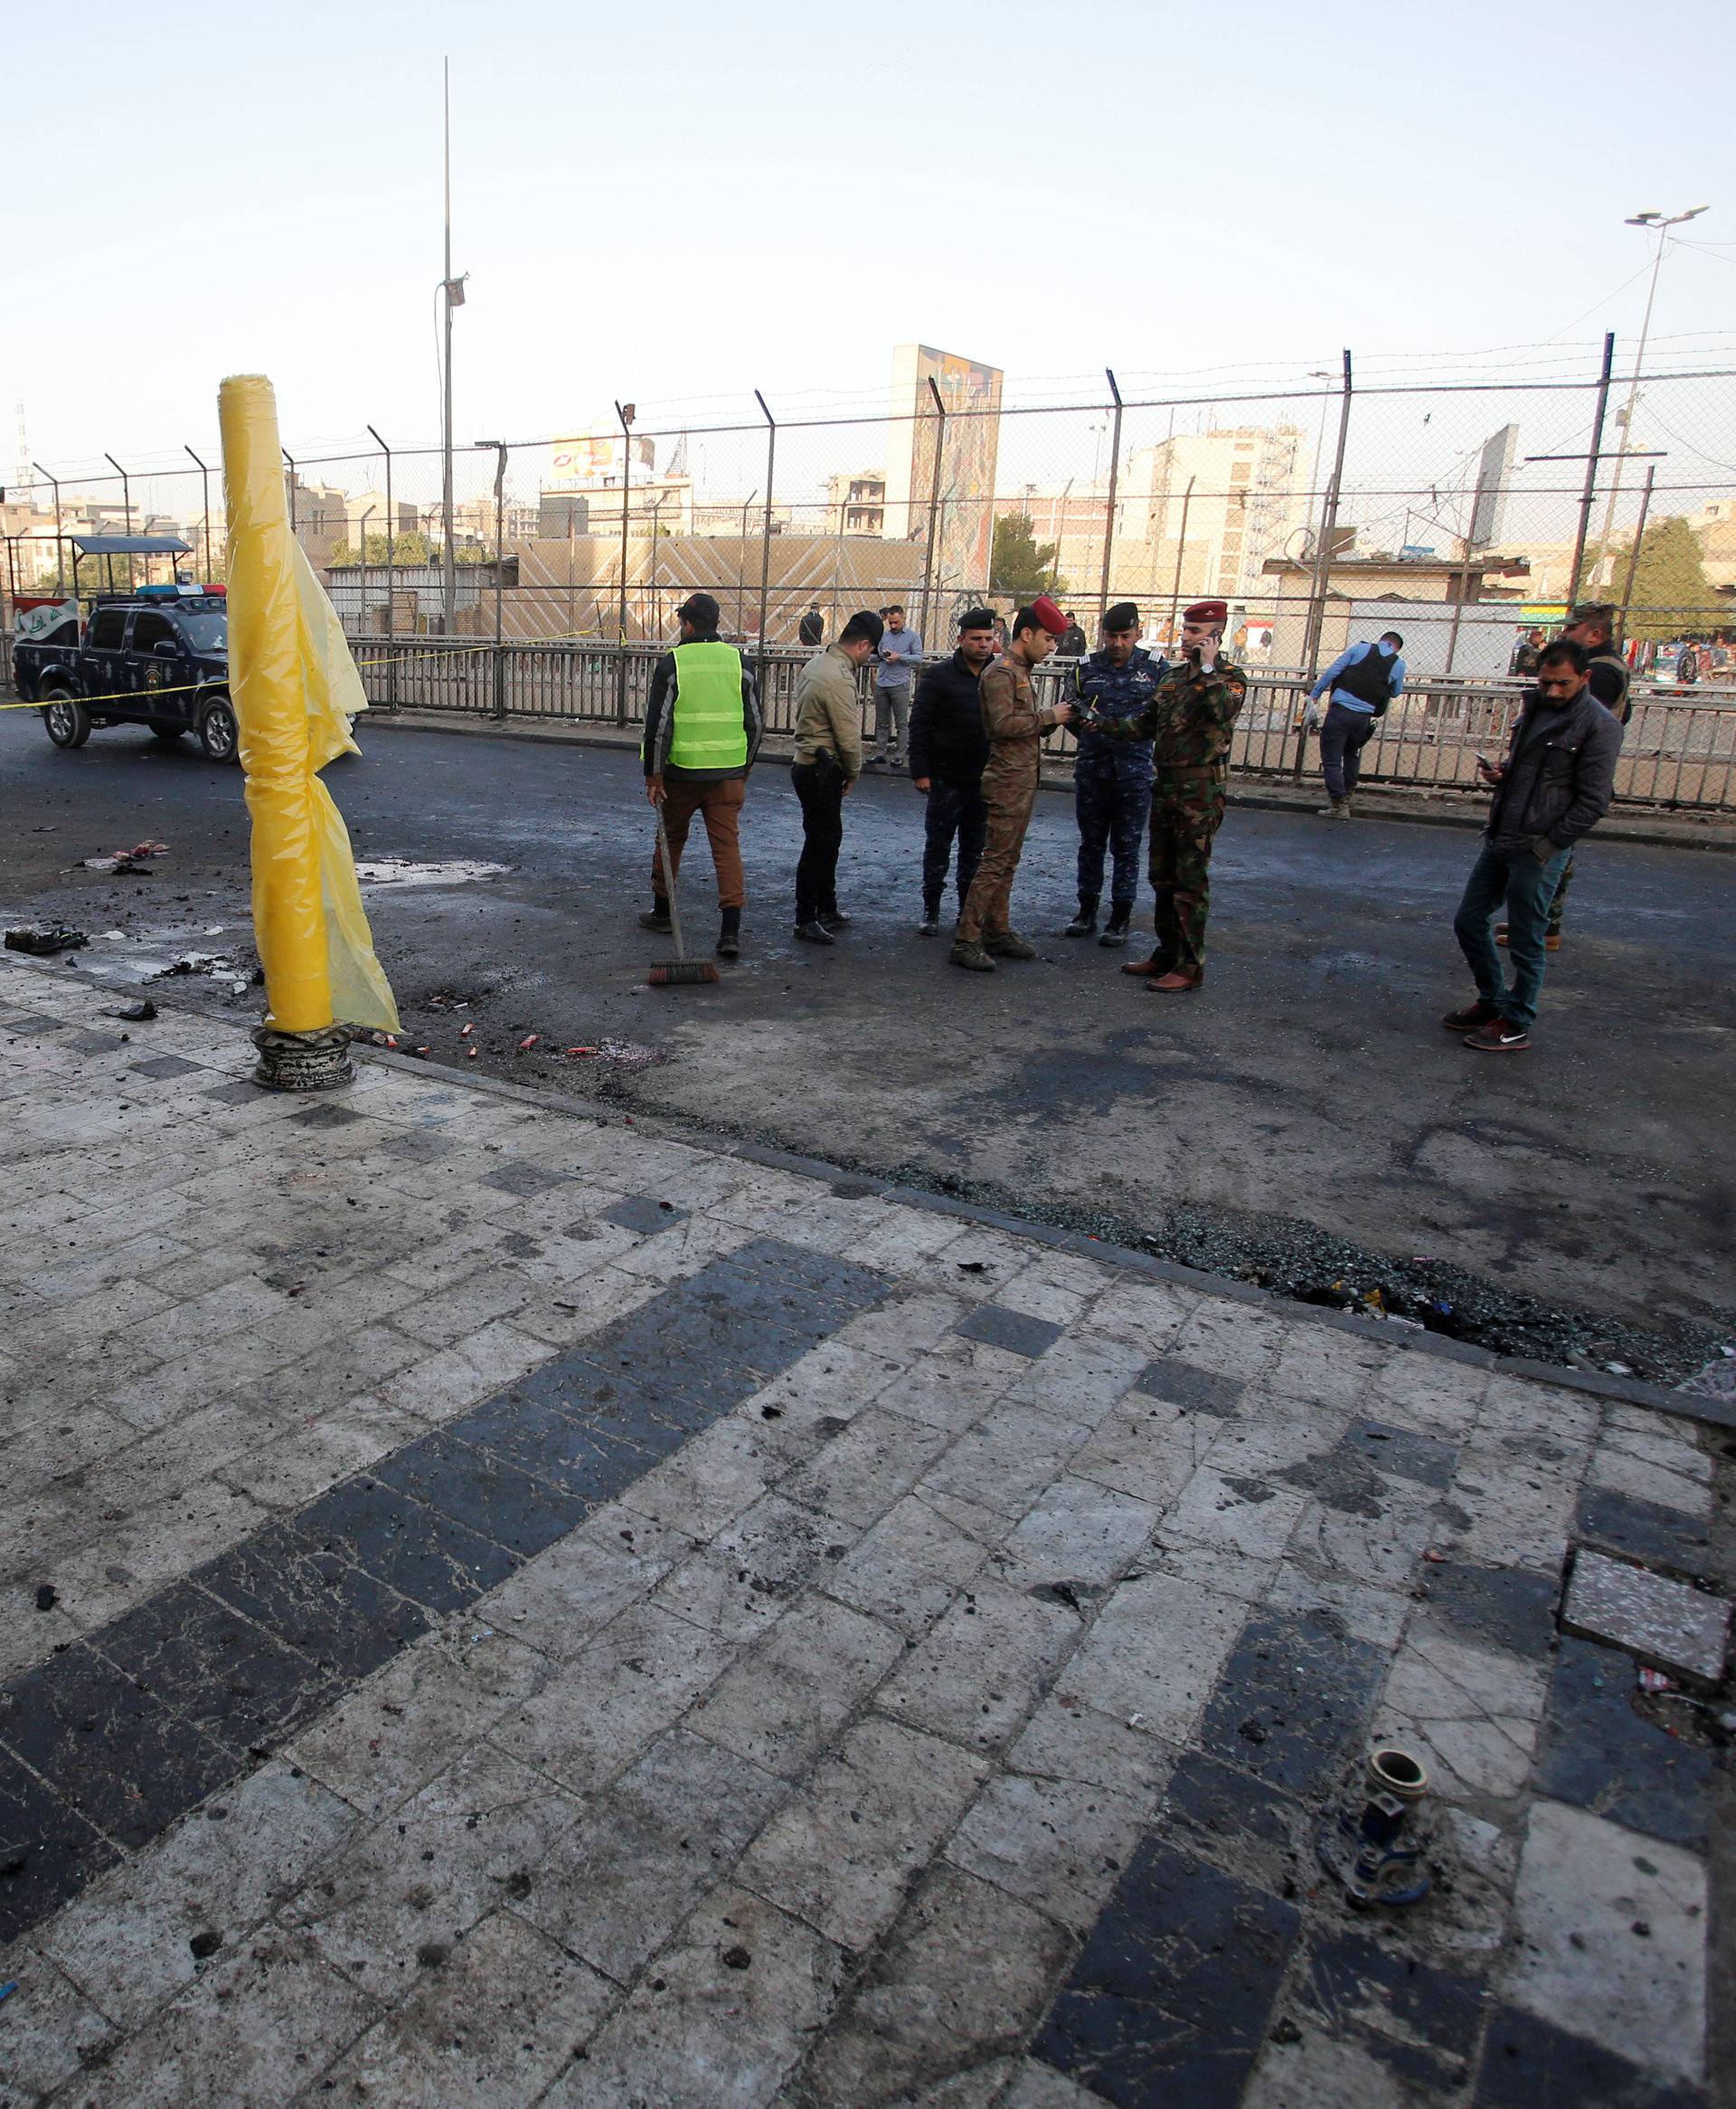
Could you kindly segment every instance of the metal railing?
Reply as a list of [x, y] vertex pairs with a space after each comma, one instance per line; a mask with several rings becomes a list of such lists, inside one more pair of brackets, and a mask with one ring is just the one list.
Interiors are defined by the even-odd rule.
[[[374, 636], [353, 640], [371, 704], [387, 709], [627, 730], [641, 724], [658, 646], [547, 643], [475, 645]], [[1363, 753], [1363, 782], [1428, 792], [1475, 792], [1477, 752], [1500, 755], [1522, 705], [1520, 682], [1418, 682], [1388, 711]], [[1736, 691], [1703, 691], [1695, 696], [1637, 695], [1617, 773], [1616, 804], [1623, 808], [1736, 813]], [[1269, 781], [1296, 780], [1317, 766], [1317, 753], [1302, 726], [1307, 684], [1301, 669], [1276, 669], [1253, 676], [1229, 756], [1231, 776]], [[786, 738], [795, 732], [795, 683], [808, 653], [773, 648], [763, 656], [762, 695], [768, 734]], [[1036, 670], [1040, 701], [1057, 700], [1070, 669], [1052, 661]], [[1075, 743], [1065, 731], [1051, 735], [1050, 759], [1070, 762]], [[872, 724], [872, 671], [859, 676], [865, 714]]]

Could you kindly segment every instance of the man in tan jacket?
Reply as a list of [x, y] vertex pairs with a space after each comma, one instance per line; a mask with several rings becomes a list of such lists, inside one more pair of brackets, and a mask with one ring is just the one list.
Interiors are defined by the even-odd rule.
[[1075, 714], [1069, 703], [1039, 710], [1030, 676], [1033, 668], [1050, 654], [1067, 628], [1066, 618], [1046, 595], [1015, 615], [1006, 653], [986, 668], [979, 682], [980, 706], [991, 750], [980, 785], [988, 817], [984, 853], [964, 903], [949, 958], [952, 964], [976, 971], [994, 971], [994, 956], [1027, 960], [1036, 957], [1035, 949], [1010, 928], [1010, 896], [1038, 789], [1042, 735], [1052, 727], [1071, 723]]
[[862, 772], [862, 709], [857, 686], [857, 671], [879, 646], [884, 627], [877, 614], [863, 610], [853, 616], [836, 640], [808, 661], [798, 676], [796, 690], [795, 761], [790, 774], [803, 812], [804, 847], [797, 867], [795, 937], [807, 942], [830, 945], [851, 919], [839, 909], [836, 895], [836, 867], [843, 837], [842, 802]]

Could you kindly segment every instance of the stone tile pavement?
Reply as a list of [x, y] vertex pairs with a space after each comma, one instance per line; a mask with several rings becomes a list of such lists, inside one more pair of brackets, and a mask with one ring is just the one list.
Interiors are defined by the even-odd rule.
[[[1688, 2104], [1707, 2100], [1708, 1840], [1722, 1761], [1705, 1733], [1718, 1689], [1642, 1691], [1634, 1653], [1557, 1623], [1565, 1575], [1581, 1548], [1728, 1594], [1725, 1428], [1299, 1310], [1046, 1234], [414, 1068], [369, 1064], [343, 1098], [304, 1102], [254, 1091], [235, 1034], [184, 1015], [123, 1028], [74, 971], [0, 964], [0, 2104], [675, 2104], [1387, 2109], [1389, 2104]], [[1315, 1855], [1378, 1741], [1412, 1752], [1432, 1780], [1419, 1823], [1431, 1890], [1411, 1908], [1353, 1909]]]

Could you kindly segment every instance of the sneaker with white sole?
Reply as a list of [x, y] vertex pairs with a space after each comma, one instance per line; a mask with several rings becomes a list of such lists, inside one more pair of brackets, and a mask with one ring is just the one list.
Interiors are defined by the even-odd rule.
[[1467, 1047], [1478, 1052], [1515, 1052], [1529, 1050], [1530, 1044], [1527, 1031], [1501, 1017], [1496, 1017], [1465, 1036], [1463, 1044]]

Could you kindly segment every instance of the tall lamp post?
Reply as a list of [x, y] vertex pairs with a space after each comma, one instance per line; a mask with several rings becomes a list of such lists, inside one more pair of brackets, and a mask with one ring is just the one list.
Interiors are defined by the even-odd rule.
[[1633, 418], [1643, 368], [1661, 268], [1670, 228], [1698, 217], [1709, 208], [1702, 205], [1668, 216], [1651, 210], [1629, 216], [1625, 223], [1655, 232], [1657, 239], [1633, 374], [1626, 403], [1618, 417], [1622, 434], [1616, 456], [1599, 548], [1607, 553], [1621, 482], [1624, 458], [1631, 449]]
[[452, 390], [453, 357], [452, 314], [455, 307], [465, 303], [467, 273], [455, 278], [452, 270], [449, 94], [449, 60], [443, 60], [443, 156], [444, 269], [440, 289], [443, 299], [442, 513], [444, 534], [443, 591], [443, 629], [448, 637], [455, 629], [457, 590], [454, 533], [453, 412]]

